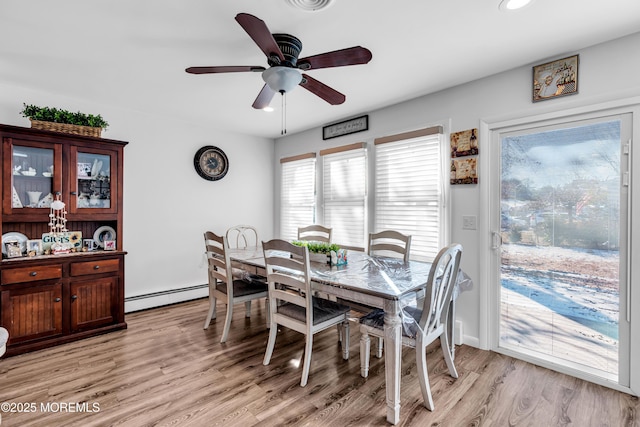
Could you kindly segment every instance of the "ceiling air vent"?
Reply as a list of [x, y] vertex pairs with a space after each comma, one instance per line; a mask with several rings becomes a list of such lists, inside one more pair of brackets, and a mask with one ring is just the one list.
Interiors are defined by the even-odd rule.
[[285, 0], [285, 2], [293, 7], [306, 11], [318, 11], [323, 9], [329, 6], [333, 3], [333, 0]]

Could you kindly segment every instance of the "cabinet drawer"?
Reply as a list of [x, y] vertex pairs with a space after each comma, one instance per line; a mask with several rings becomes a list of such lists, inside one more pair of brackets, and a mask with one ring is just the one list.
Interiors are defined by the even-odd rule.
[[53, 279], [62, 277], [62, 265], [49, 265], [47, 266], [38, 266], [9, 269], [2, 270], [1, 282], [3, 285], [15, 283], [30, 282], [40, 280]]
[[80, 262], [72, 263], [70, 272], [71, 276], [80, 276], [112, 272], [118, 272], [120, 267], [119, 259], [109, 259], [107, 260], [100, 260], [96, 261]]

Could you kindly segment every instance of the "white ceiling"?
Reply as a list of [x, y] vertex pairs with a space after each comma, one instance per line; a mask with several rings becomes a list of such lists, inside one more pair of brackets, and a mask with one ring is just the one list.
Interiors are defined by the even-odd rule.
[[[270, 114], [250, 107], [264, 83], [259, 73], [192, 75], [183, 71], [190, 66], [245, 65], [268, 66], [264, 55], [234, 18], [238, 12], [251, 13], [264, 21], [272, 32], [285, 32], [296, 36], [303, 42], [302, 57], [359, 45], [371, 50], [374, 58], [367, 65], [311, 70], [308, 74], [346, 95], [346, 103], [334, 107], [300, 87], [287, 94], [287, 130], [289, 134], [337, 121], [509, 69], [541, 62], [580, 52], [581, 48], [640, 31], [640, 0], [538, 0], [523, 10], [506, 13], [498, 10], [498, 0], [404, 0], [398, 1], [338, 0], [322, 11], [308, 12], [292, 8], [283, 0], [0, 0], [0, 83], [35, 88], [40, 91], [82, 99], [96, 105], [96, 115], [102, 106], [149, 112], [160, 121], [182, 117], [211, 123], [221, 129], [274, 138], [281, 136], [281, 98], [277, 94], [272, 104], [277, 110]], [[18, 112], [23, 102], [38, 104], [36, 100], [16, 100]], [[74, 106], [49, 105], [74, 110]]]

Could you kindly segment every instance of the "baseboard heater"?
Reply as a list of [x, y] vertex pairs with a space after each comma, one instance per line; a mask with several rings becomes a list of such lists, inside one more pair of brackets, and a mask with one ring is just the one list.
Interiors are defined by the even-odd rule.
[[208, 296], [208, 284], [203, 284], [182, 288], [174, 289], [128, 297], [125, 298], [125, 313], [127, 313], [183, 302]]

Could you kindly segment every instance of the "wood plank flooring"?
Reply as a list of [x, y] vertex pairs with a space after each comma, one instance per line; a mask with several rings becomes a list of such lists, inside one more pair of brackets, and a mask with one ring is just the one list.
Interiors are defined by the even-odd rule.
[[[351, 360], [342, 361], [335, 328], [316, 335], [308, 386], [299, 387], [304, 340], [302, 336], [286, 329], [279, 333], [270, 366], [261, 365], [267, 338], [264, 303], [253, 304], [252, 318], [244, 318], [244, 306], [236, 306], [228, 343], [219, 344], [224, 318], [223, 306], [218, 307], [219, 318], [206, 331], [201, 328], [209, 303], [204, 299], [127, 315], [128, 329], [28, 354], [0, 359], [0, 402], [9, 402], [9, 408], [20, 412], [7, 412], [6, 405], [0, 406], [3, 426], [302, 426], [387, 426], [383, 359], [371, 358], [370, 378], [360, 378], [358, 330], [351, 330]], [[640, 402], [637, 398], [498, 354], [465, 346], [459, 346], [455, 355], [459, 379], [450, 378], [437, 342], [428, 349], [429, 370], [435, 409], [432, 413], [423, 406], [412, 348], [403, 350], [400, 426], [640, 426]]]

